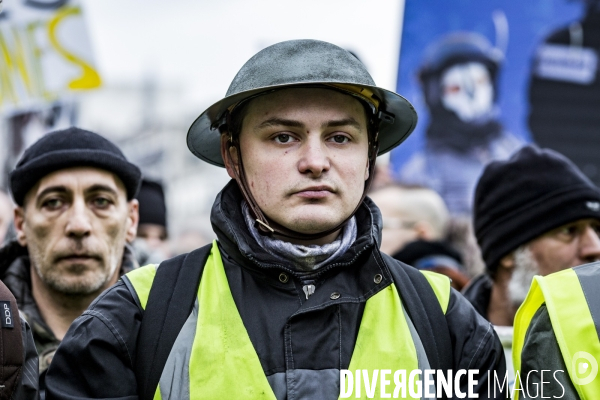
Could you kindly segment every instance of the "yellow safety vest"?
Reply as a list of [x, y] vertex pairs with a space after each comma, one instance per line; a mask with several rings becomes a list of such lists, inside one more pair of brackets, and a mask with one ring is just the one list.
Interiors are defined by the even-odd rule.
[[[558, 344], [570, 378], [581, 399], [590, 400], [600, 399], [600, 377], [594, 378], [598, 372], [598, 362], [600, 358], [600, 343], [598, 332], [600, 325], [600, 263], [593, 263], [561, 271], [544, 277], [535, 276], [526, 299], [517, 312], [514, 327], [513, 359], [515, 371], [520, 371], [522, 351], [529, 326], [533, 317], [542, 304], [546, 305]], [[584, 369], [580, 370], [582, 362], [587, 364]], [[515, 391], [516, 400], [519, 393]]]
[[[216, 241], [207, 260], [199, 286], [197, 298], [199, 306], [198, 316], [189, 365], [189, 399], [276, 399], [268, 382], [231, 294], [220, 253]], [[369, 299], [366, 303], [355, 346], [349, 367], [349, 371], [382, 369], [411, 371], [419, 368], [416, 349], [407, 323], [396, 287], [392, 284]], [[150, 265], [130, 272], [127, 276], [138, 296], [141, 306], [145, 309], [157, 266]], [[450, 295], [450, 282], [447, 277], [431, 272], [424, 272], [436, 295], [445, 314]], [[169, 396], [169, 388], [161, 388], [159, 383], [154, 400]], [[375, 394], [379, 397], [380, 391], [378, 379]], [[163, 371], [163, 375], [177, 373], [181, 371]], [[367, 398], [363, 387], [362, 398]]]

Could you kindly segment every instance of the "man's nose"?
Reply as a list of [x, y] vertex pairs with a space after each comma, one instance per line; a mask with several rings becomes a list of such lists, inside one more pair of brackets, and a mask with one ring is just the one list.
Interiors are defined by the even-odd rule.
[[72, 205], [67, 216], [68, 220], [66, 226], [66, 232], [67, 236], [77, 238], [82, 238], [90, 235], [92, 226], [90, 212], [86, 206], [85, 202], [82, 198], [81, 200], [75, 200]]
[[301, 173], [309, 173], [316, 177], [320, 176], [322, 173], [327, 171], [331, 167], [330, 160], [326, 145], [320, 139], [313, 138], [309, 138], [303, 145], [301, 149], [301, 157], [299, 161], [298, 168]]
[[587, 225], [582, 235], [580, 243], [580, 256], [586, 263], [595, 261], [600, 260], [600, 238], [596, 230], [591, 226]]

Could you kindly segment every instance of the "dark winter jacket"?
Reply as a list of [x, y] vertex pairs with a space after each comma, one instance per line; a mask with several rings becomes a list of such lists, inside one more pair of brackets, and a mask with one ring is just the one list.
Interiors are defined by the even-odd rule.
[[489, 320], [488, 315], [488, 310], [490, 303], [493, 282], [490, 276], [484, 273], [475, 278], [464, 288], [462, 292], [465, 298], [470, 302], [477, 312], [487, 320]]
[[[235, 303], [270, 384], [278, 399], [337, 399], [339, 395], [339, 369], [348, 369], [366, 301], [372, 295], [377, 285], [372, 278], [386, 268], [379, 251], [381, 217], [375, 205], [367, 198], [356, 214], [358, 230], [357, 238], [349, 250], [333, 263], [310, 273], [300, 273], [279, 262], [256, 243], [248, 231], [241, 210], [241, 195], [235, 183], [230, 183], [218, 196], [212, 210], [211, 221], [217, 236], [226, 274]], [[137, 339], [143, 312], [125, 283], [121, 280], [97, 299], [83, 315], [74, 322], [58, 350], [47, 375], [47, 399], [86, 399], [95, 398], [129, 400], [137, 399], [136, 377], [134, 373]], [[481, 398], [486, 398], [488, 370], [504, 377], [505, 364], [501, 345], [490, 324], [481, 317], [459, 293], [452, 291], [446, 316], [452, 344], [453, 368], [458, 369], [480, 369], [478, 390]], [[309, 280], [317, 288], [308, 301], [301, 287]], [[329, 295], [338, 291], [346, 301], [333, 303]], [[383, 278], [386, 286], [392, 283], [388, 269]], [[294, 392], [288, 387], [296, 383]], [[285, 374], [293, 368], [294, 374]]]

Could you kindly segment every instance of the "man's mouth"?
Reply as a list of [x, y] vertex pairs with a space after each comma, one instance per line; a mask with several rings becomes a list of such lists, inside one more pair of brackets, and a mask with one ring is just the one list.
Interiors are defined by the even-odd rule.
[[64, 261], [76, 263], [79, 262], [87, 262], [91, 260], [97, 260], [100, 258], [94, 255], [84, 254], [71, 254], [69, 255], [62, 256], [57, 259], [57, 261]]
[[333, 194], [334, 190], [330, 187], [325, 185], [321, 185], [319, 186], [313, 186], [302, 189], [294, 193], [296, 195], [303, 198], [316, 199], [324, 198], [329, 196]]

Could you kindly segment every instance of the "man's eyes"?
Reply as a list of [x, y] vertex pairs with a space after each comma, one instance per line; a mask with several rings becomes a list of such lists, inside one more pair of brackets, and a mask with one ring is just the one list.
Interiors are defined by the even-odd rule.
[[113, 202], [109, 199], [105, 197], [97, 197], [93, 199], [92, 203], [93, 203], [95, 207], [100, 208], [105, 208], [109, 207], [112, 203]]
[[572, 236], [578, 233], [578, 227], [574, 225], [572, 226], [567, 226], [560, 228], [558, 232], [560, 235], [567, 236]]
[[46, 200], [42, 203], [42, 207], [53, 210], [56, 209], [60, 208], [64, 203], [63, 199], [57, 198], [51, 198]]
[[[51, 210], [55, 210], [59, 209], [65, 205], [66, 201], [61, 198], [49, 198], [51, 199], [44, 200], [41, 207]], [[92, 198], [90, 202], [92, 206], [96, 208], [103, 209], [107, 208], [114, 203], [110, 198], [102, 196], [99, 196]]]
[[[275, 136], [273, 138], [274, 141], [281, 144], [290, 143], [296, 140], [293, 135], [289, 134], [282, 133]], [[333, 135], [327, 138], [327, 141], [336, 143], [337, 144], [342, 144], [346, 143], [350, 141], [350, 139], [347, 135], [337, 134], [338, 135]]]
[[290, 135], [288, 134], [278, 134], [278, 135], [274, 137], [274, 140], [279, 143], [288, 143], [292, 141], [293, 139], [294, 138]]
[[[588, 228], [585, 226], [571, 225], [563, 227], [558, 230], [558, 234], [564, 237], [564, 236], [573, 237], [583, 233]], [[590, 224], [589, 226], [600, 236], [600, 224]]]
[[350, 140], [347, 136], [343, 135], [334, 135], [329, 139], [336, 143], [341, 144], [349, 142]]

